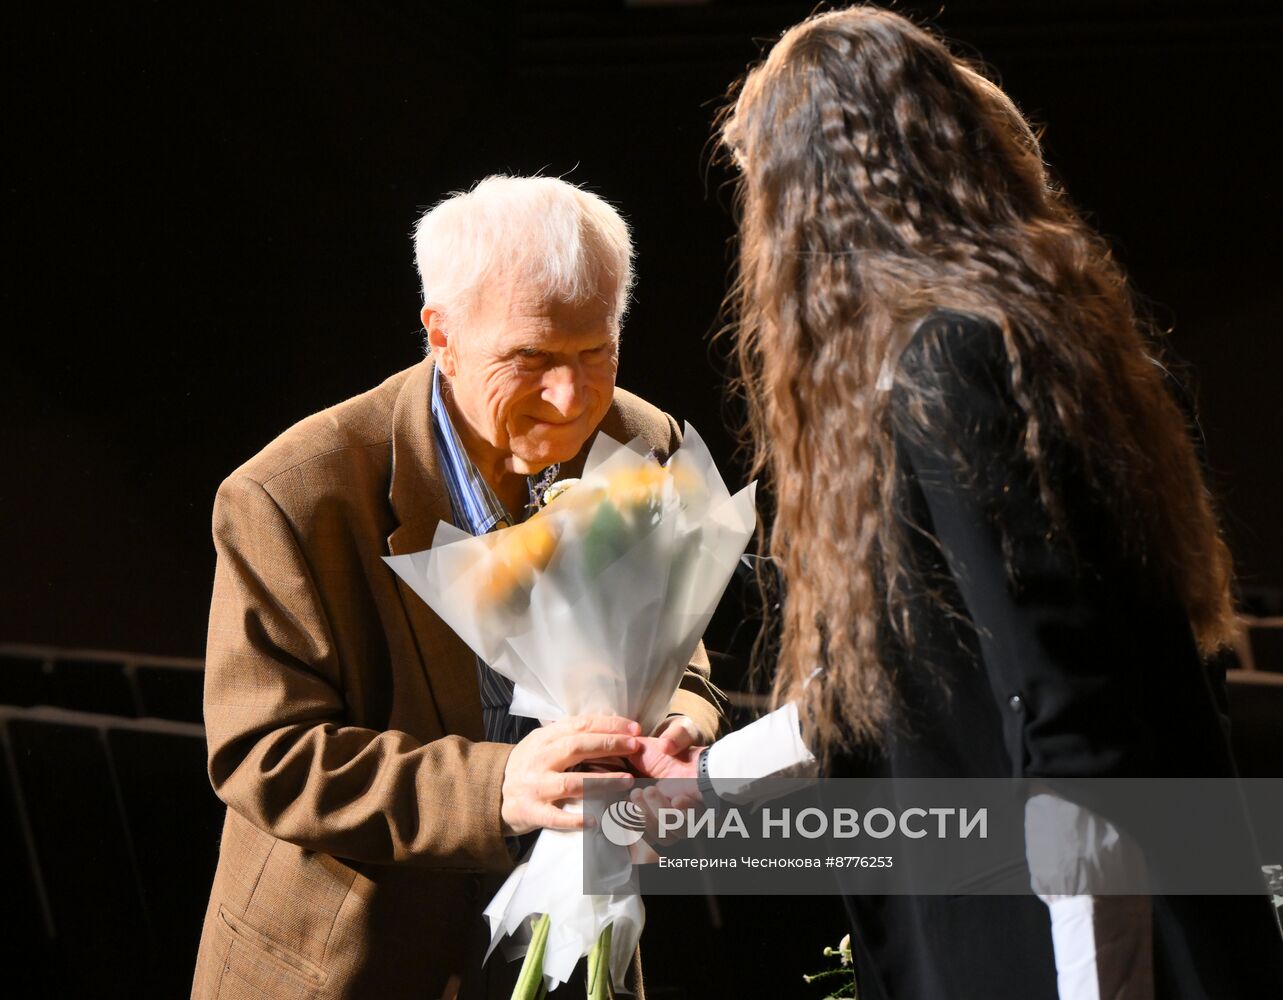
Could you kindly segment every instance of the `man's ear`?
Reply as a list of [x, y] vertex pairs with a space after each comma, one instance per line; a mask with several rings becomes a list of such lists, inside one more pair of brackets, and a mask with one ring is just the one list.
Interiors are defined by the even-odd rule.
[[435, 363], [448, 378], [455, 374], [455, 360], [453, 347], [443, 324], [441, 313], [426, 305], [421, 311], [421, 319]]

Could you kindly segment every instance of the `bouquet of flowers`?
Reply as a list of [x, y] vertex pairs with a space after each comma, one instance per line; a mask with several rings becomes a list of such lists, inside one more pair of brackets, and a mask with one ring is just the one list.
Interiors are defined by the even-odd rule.
[[[683, 445], [661, 466], [638, 441], [625, 446], [600, 433], [587, 458], [582, 478], [552, 487], [548, 504], [523, 523], [477, 538], [442, 522], [429, 550], [385, 560], [486, 663], [515, 684], [511, 713], [550, 722], [568, 715], [596, 713], [629, 717], [650, 733], [661, 721], [755, 525], [754, 484], [731, 497], [702, 439], [688, 424]], [[491, 951], [506, 936], [509, 958], [527, 956], [516, 995], [532, 997], [567, 980], [581, 956], [589, 955], [590, 993], [609, 996], [612, 982], [621, 982], [644, 924], [644, 910], [636, 894], [584, 895], [582, 833], [545, 830], [485, 911], [492, 931]]]

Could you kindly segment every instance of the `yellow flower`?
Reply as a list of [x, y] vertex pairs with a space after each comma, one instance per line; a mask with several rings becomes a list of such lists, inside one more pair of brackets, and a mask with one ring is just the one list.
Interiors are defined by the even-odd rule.
[[637, 466], [621, 470], [610, 477], [606, 487], [607, 493], [611, 500], [621, 507], [647, 504], [658, 498], [666, 483], [671, 477], [665, 468], [652, 461]]
[[496, 533], [487, 553], [486, 564], [481, 571], [483, 576], [478, 592], [480, 599], [488, 603], [495, 603], [509, 599], [532, 584], [535, 574], [547, 566], [556, 547], [557, 535], [552, 521], [532, 517], [527, 521]]

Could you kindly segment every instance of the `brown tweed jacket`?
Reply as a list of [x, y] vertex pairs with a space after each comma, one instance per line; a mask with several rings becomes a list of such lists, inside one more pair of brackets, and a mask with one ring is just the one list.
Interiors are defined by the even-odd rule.
[[[192, 1000], [479, 997], [501, 993], [514, 974], [499, 957], [482, 969], [485, 933], [481, 910], [513, 864], [500, 829], [501, 783], [510, 746], [484, 742], [474, 655], [379, 558], [428, 548], [438, 521], [451, 518], [429, 426], [431, 363], [426, 360], [365, 393], [301, 421], [229, 476], [218, 489], [212, 521], [217, 560], [208, 636], [205, 701], [209, 777], [228, 808], [194, 976]], [[623, 441], [639, 435], [662, 454], [680, 441], [673, 419], [629, 392], [619, 390], [599, 429]], [[672, 705], [714, 737], [719, 721], [701, 647]], [[563, 472], [576, 475], [588, 446]]]

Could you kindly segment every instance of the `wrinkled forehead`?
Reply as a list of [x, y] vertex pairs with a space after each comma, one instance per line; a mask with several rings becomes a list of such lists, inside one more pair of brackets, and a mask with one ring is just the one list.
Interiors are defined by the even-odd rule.
[[552, 329], [566, 334], [589, 335], [605, 331], [618, 336], [615, 318], [618, 281], [606, 271], [596, 275], [595, 287], [588, 285], [581, 289], [564, 289], [538, 276], [499, 274], [487, 281], [481, 291], [477, 316], [483, 325], [493, 325], [508, 329], [527, 327]]
[[470, 288], [467, 295], [470, 305], [468, 312], [474, 316], [483, 313], [495, 318], [518, 313], [558, 314], [602, 312], [613, 319], [618, 308], [622, 278], [613, 272], [605, 260], [592, 261], [580, 271], [561, 273], [557, 261], [536, 258], [531, 260], [499, 261], [486, 269], [480, 280]]

